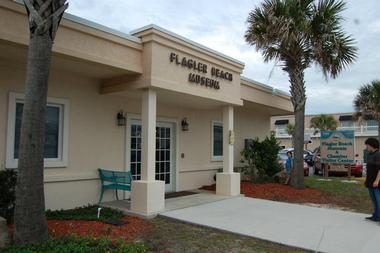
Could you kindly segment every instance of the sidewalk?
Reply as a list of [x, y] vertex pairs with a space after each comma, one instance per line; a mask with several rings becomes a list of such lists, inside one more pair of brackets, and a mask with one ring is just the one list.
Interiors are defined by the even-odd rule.
[[363, 220], [366, 214], [353, 213], [337, 210], [320, 208], [244, 197], [238, 197], [192, 207], [164, 212], [160, 215], [192, 223], [224, 230], [244, 235], [271, 241], [278, 243], [319, 252], [338, 253], [371, 253], [379, 251], [380, 229], [379, 224]]

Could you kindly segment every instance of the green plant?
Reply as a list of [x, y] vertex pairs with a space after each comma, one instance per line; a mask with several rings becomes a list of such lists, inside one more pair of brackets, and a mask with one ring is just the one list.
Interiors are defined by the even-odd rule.
[[125, 215], [121, 211], [106, 207], [102, 207], [99, 219], [97, 218], [98, 210], [99, 206], [95, 205], [88, 205], [90, 206], [80, 207], [76, 208], [67, 210], [54, 210], [56, 211], [47, 210], [46, 213], [47, 219], [54, 220], [99, 220], [103, 221], [109, 219], [120, 219]]
[[287, 134], [291, 136], [292, 143], [292, 147], [294, 147], [294, 143], [295, 129], [295, 125], [290, 123], [289, 123], [286, 128], [286, 130]]
[[42, 243], [36, 244], [29, 244], [21, 246], [13, 246], [2, 251], [2, 253], [20, 253], [18, 252], [27, 253], [105, 253], [103, 252], [112, 253], [141, 253], [146, 252], [145, 246], [140, 243], [127, 243], [122, 241], [112, 242], [111, 240], [104, 238], [97, 239], [85, 238], [64, 237], [56, 239], [50, 239]]
[[13, 222], [13, 215], [15, 203], [15, 188], [17, 177], [17, 175], [16, 170], [11, 170], [8, 169], [4, 170], [0, 170], [0, 216], [6, 218], [8, 223], [9, 224]]
[[311, 118], [310, 123], [310, 127], [315, 129], [314, 134], [318, 133], [321, 129], [321, 131], [328, 130], [336, 130], [336, 129], [338, 126], [338, 122], [333, 116], [329, 115], [321, 114], [321, 115]]
[[259, 182], [273, 181], [275, 174], [281, 170], [280, 164], [278, 162], [278, 153], [281, 149], [279, 143], [275, 138], [274, 134], [269, 135], [271, 136], [265, 138], [265, 140], [261, 141], [257, 138], [253, 139], [252, 141], [241, 153], [243, 161], [246, 165], [245, 168], [247, 173], [252, 181]]

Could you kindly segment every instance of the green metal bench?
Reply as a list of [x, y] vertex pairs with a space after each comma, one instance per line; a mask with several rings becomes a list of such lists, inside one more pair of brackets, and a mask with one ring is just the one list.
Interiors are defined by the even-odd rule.
[[116, 199], [119, 200], [118, 195], [118, 190], [129, 191], [131, 191], [132, 177], [130, 172], [115, 171], [111, 170], [107, 170], [99, 168], [98, 170], [101, 181], [102, 186], [101, 187], [101, 193], [99, 201], [99, 205], [101, 203], [105, 189], [115, 189]]

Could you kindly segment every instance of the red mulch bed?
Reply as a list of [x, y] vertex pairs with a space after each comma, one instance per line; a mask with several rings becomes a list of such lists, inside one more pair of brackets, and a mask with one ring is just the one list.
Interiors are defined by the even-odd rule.
[[145, 220], [136, 217], [126, 216], [121, 219], [127, 221], [130, 223], [121, 226], [117, 226], [111, 225], [98, 221], [70, 220], [48, 220], [48, 226], [50, 235], [54, 237], [69, 236], [91, 237], [93, 238], [106, 237], [112, 240], [121, 240], [129, 241], [133, 239], [137, 236], [141, 235], [148, 232], [152, 229], [152, 225]]
[[[331, 194], [321, 191], [309, 188], [298, 190], [286, 185], [276, 183], [254, 184], [250, 182], [241, 182], [241, 193], [245, 195], [246, 197], [250, 197], [270, 200], [287, 202], [296, 203], [308, 203], [323, 204], [327, 204], [331, 202]], [[208, 186], [204, 186], [200, 189], [212, 191], [215, 191], [215, 184]]]

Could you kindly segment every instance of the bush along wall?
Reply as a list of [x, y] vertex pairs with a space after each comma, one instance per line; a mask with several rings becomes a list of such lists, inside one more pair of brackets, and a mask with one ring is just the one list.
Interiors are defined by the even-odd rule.
[[17, 178], [17, 174], [15, 170], [5, 169], [7, 170], [0, 170], [0, 216], [5, 218], [6, 219], [8, 224], [13, 223], [13, 215], [15, 203], [15, 187]]
[[274, 181], [274, 177], [280, 170], [281, 172], [281, 167], [278, 161], [278, 153], [281, 149], [279, 143], [275, 138], [274, 134], [269, 135], [271, 136], [265, 138], [265, 140], [261, 141], [257, 138], [253, 139], [245, 149], [241, 153], [242, 157], [242, 161], [244, 165], [245, 174], [249, 176], [250, 180], [256, 182], [265, 182]]

